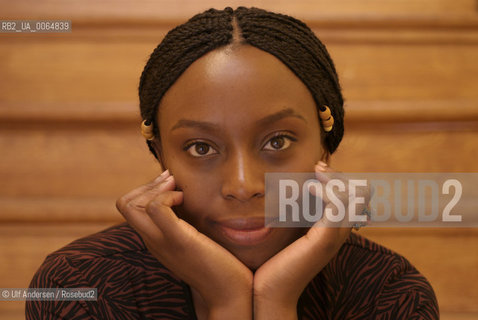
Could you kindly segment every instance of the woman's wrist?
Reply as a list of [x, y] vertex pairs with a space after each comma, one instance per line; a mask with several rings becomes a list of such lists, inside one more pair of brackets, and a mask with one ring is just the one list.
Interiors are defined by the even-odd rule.
[[288, 320], [297, 320], [297, 303], [288, 303], [276, 302], [269, 300], [258, 299], [254, 299], [254, 319], [257, 320], [275, 319]]
[[227, 304], [219, 305], [210, 307], [208, 313], [208, 320], [212, 320], [227, 319], [235, 320], [252, 319], [253, 312], [252, 311], [252, 299], [248, 298], [242, 298], [234, 301], [231, 301]]
[[289, 299], [286, 301], [278, 301], [266, 296], [262, 298], [255, 296], [253, 302], [254, 306], [254, 319], [258, 320], [273, 319], [295, 320], [298, 319], [297, 314], [297, 301], [293, 299]]

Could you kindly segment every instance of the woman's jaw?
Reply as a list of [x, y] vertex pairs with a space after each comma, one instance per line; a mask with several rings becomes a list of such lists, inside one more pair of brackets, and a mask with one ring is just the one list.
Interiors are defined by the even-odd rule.
[[[269, 259], [298, 238], [303, 234], [304, 229], [292, 228], [280, 228], [274, 227], [267, 223], [263, 213], [247, 215], [231, 213], [225, 217], [220, 214], [215, 214], [210, 212], [185, 212], [184, 206], [180, 206], [175, 209], [179, 216], [194, 226], [202, 233], [206, 235], [233, 254], [240, 261], [252, 270], [256, 270], [258, 268]], [[187, 196], [185, 198], [187, 202]]]

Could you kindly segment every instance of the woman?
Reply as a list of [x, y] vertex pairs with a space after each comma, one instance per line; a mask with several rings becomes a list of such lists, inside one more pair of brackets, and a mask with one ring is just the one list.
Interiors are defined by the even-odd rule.
[[[425, 278], [404, 258], [350, 231], [350, 226], [344, 225], [340, 228], [271, 228], [264, 221], [264, 173], [269, 172], [315, 172], [318, 181], [327, 182], [326, 173], [335, 173], [326, 163], [341, 141], [343, 134], [343, 98], [334, 65], [324, 46], [305, 24], [291, 17], [260, 10], [241, 8], [236, 9], [208, 10], [172, 30], [153, 52], [142, 73], [139, 89], [143, 133], [150, 149], [166, 171], [153, 181], [130, 192], [118, 200], [117, 207], [128, 222], [74, 242], [48, 256], [32, 281], [31, 287], [98, 287], [98, 301], [77, 301], [27, 302], [27, 318], [104, 319], [326, 319], [438, 319], [438, 308], [433, 290]], [[332, 207], [324, 197], [325, 206]]]

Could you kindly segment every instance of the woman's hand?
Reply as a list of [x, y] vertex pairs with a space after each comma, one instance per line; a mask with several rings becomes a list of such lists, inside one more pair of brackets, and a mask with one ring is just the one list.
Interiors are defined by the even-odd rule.
[[[307, 233], [274, 256], [261, 266], [254, 275], [254, 314], [256, 319], [297, 319], [297, 304], [300, 296], [307, 285], [329, 262], [336, 254], [351, 232], [351, 223], [347, 220], [349, 215], [345, 214], [345, 220], [339, 224], [331, 224], [323, 218], [316, 223]], [[331, 173], [334, 179], [342, 179], [338, 173], [331, 169], [323, 162], [319, 162], [315, 167], [316, 179], [324, 185], [331, 179], [324, 173]], [[365, 202], [356, 212], [360, 212], [366, 207], [370, 197], [370, 193], [367, 188], [356, 188], [358, 197], [365, 197]], [[348, 204], [355, 200], [348, 197], [348, 184], [344, 180], [346, 188], [345, 193], [337, 196], [343, 203], [347, 212]], [[325, 204], [324, 209], [329, 208], [336, 214], [337, 209], [324, 194], [323, 199]]]
[[117, 208], [133, 228], [140, 234], [149, 250], [158, 260], [181, 279], [190, 285], [201, 297], [209, 319], [249, 319], [252, 315], [252, 272], [228, 251], [206, 236], [198, 231], [191, 225], [176, 216], [171, 207], [182, 204], [183, 198], [183, 193], [175, 190], [174, 178], [166, 170], [162, 175], [151, 182], [132, 191], [120, 198], [117, 202]]

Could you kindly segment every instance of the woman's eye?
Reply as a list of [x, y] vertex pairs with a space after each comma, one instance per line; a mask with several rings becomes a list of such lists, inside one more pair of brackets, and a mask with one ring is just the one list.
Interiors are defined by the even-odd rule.
[[217, 152], [216, 150], [206, 143], [198, 142], [191, 144], [185, 149], [189, 152], [189, 154], [195, 157], [201, 157], [209, 155], [216, 154]]
[[290, 137], [284, 136], [276, 136], [269, 140], [264, 147], [264, 150], [270, 150], [275, 151], [287, 149], [290, 145], [292, 140]]

